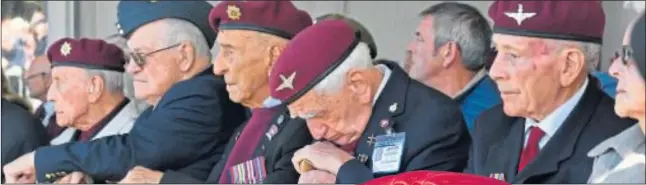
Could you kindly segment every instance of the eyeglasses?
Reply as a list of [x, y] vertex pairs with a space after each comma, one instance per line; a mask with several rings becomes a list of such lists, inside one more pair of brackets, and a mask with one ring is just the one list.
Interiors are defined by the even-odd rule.
[[614, 58], [612, 58], [612, 62], [613, 61], [617, 59], [621, 59], [622, 63], [625, 65], [627, 65], [629, 60], [632, 59], [633, 55], [633, 51], [631, 47], [627, 45], [623, 45], [621, 49], [615, 52]]
[[139, 67], [143, 67], [146, 63], [146, 58], [149, 56], [159, 52], [173, 48], [178, 46], [181, 44], [175, 44], [173, 45], [159, 49], [146, 53], [140, 53], [134, 52], [127, 54], [130, 56], [128, 61], [130, 62], [131, 61], [138, 65]]

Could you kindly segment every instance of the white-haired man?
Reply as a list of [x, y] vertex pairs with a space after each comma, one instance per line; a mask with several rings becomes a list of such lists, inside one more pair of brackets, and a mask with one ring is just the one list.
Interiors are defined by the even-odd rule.
[[135, 120], [139, 114], [135, 110], [134, 104], [124, 96], [122, 84], [125, 60], [122, 50], [116, 46], [100, 40], [63, 38], [53, 43], [48, 50], [48, 57], [52, 67], [52, 84], [47, 93], [47, 100], [53, 103], [56, 116], [56, 124], [62, 127], [69, 127], [49, 142], [54, 145], [77, 141], [86, 141], [111, 135], [128, 133], [131, 129]]
[[494, 33], [492, 41], [499, 52], [489, 73], [499, 88], [503, 103], [486, 111], [476, 120], [473, 132], [473, 143], [470, 155], [468, 172], [500, 179], [515, 184], [553, 184], [586, 183], [591, 172], [593, 159], [587, 156], [590, 149], [609, 137], [617, 134], [632, 125], [634, 121], [619, 118], [613, 111], [614, 100], [603, 92], [597, 84], [597, 79], [591, 76], [588, 71], [598, 59], [604, 27], [605, 17], [600, 1], [496, 1], [490, 7], [489, 14], [494, 21]]
[[[305, 119], [311, 134], [318, 141], [297, 151], [292, 159], [292, 163], [301, 174], [299, 183], [326, 183], [359, 184], [376, 177], [395, 174], [406, 171], [420, 170], [461, 171], [466, 165], [467, 154], [471, 139], [465, 126], [457, 103], [447, 96], [439, 92], [411, 79], [407, 75], [398, 65], [393, 63], [373, 64], [368, 47], [344, 20], [325, 20], [311, 26], [299, 33], [287, 46], [272, 69], [269, 81], [272, 97], [287, 105], [292, 116]], [[305, 56], [309, 60], [301, 60]]]
[[134, 78], [135, 97], [146, 101], [151, 106], [138, 117], [130, 133], [125, 135], [111, 136], [87, 142], [78, 142], [49, 147], [40, 148], [4, 166], [7, 182], [34, 182], [36, 178], [40, 182], [79, 182], [81, 172], [90, 176], [96, 181], [120, 181], [135, 164], [161, 171], [169, 170], [185, 172], [199, 179], [206, 179], [212, 166], [220, 159], [228, 138], [232, 135], [233, 130], [243, 122], [246, 116], [243, 107], [230, 101], [222, 78], [211, 74], [209, 46], [213, 45], [215, 34], [209, 28], [208, 15], [212, 5], [205, 1], [121, 1], [118, 6], [118, 22], [119, 31], [128, 41], [128, 45], [133, 51], [125, 68]]

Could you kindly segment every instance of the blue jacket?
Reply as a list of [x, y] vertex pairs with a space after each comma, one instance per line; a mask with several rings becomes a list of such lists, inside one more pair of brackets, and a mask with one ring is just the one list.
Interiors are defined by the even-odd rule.
[[592, 75], [598, 79], [600, 84], [599, 84], [601, 89], [607, 94], [613, 98], [615, 98], [616, 95], [617, 79], [616, 79], [608, 74], [610, 73], [604, 72], [594, 72]]

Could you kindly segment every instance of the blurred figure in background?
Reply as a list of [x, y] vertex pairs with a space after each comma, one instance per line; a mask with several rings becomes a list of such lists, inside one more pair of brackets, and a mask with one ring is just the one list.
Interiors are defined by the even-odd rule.
[[32, 112], [32, 108], [31, 103], [27, 100], [23, 98], [19, 95], [14, 92], [11, 88], [11, 84], [5, 75], [4, 69], [2, 70], [1, 93], [1, 97], [6, 100], [21, 107], [30, 112]]
[[617, 51], [616, 58], [610, 66], [609, 73], [618, 80], [617, 95], [615, 105], [615, 113], [621, 117], [628, 117], [637, 120], [637, 124], [625, 130], [619, 134], [602, 142], [589, 152], [587, 156], [595, 158], [594, 165], [588, 183], [645, 183], [646, 149], [645, 139], [646, 119], [646, 96], [645, 98], [646, 84], [645, 80], [646, 74], [645, 44], [646, 40], [644, 34], [646, 30], [644, 14], [641, 14], [635, 24], [628, 27], [623, 42], [624, 46]]
[[[9, 86], [3, 71], [1, 77], [2, 92], [1, 105], [2, 114], [0, 115], [1, 130], [1, 157], [2, 166], [11, 161], [24, 154], [32, 151], [38, 147], [43, 146], [48, 144], [49, 138], [46, 133], [44, 127], [39, 122], [28, 110], [26, 102], [8, 90], [8, 84]], [[4, 172], [2, 171], [2, 183], [4, 183]]]
[[29, 96], [42, 102], [36, 109], [34, 113], [37, 117], [47, 129], [50, 138], [54, 138], [60, 134], [64, 129], [56, 123], [56, 116], [54, 112], [54, 103], [47, 100], [47, 92], [51, 85], [52, 81], [50, 60], [48, 60], [46, 56], [37, 56], [24, 74], [24, 80], [29, 90]]
[[467, 128], [471, 130], [475, 119], [484, 111], [501, 102], [500, 96], [497, 87], [488, 75], [485, 66], [489, 60], [492, 30], [484, 16], [475, 8], [467, 4], [451, 2], [443, 2], [430, 7], [420, 13], [422, 18], [418, 26], [415, 39], [410, 43], [407, 51], [411, 53], [410, 60], [405, 62], [409, 67], [408, 75], [430, 87], [435, 88], [459, 102]]

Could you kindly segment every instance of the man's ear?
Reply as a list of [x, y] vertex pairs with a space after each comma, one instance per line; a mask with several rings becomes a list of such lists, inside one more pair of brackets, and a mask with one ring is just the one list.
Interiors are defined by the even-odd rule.
[[570, 86], [583, 70], [585, 70], [586, 64], [585, 57], [582, 51], [578, 49], [574, 48], [567, 48], [562, 51], [559, 56], [563, 59], [557, 61], [564, 61], [563, 66], [560, 70], [561, 75], [559, 80], [560, 80], [561, 85], [565, 87]]
[[185, 40], [185, 41], [180, 42], [180, 45], [178, 46], [179, 52], [179, 67], [181, 71], [187, 71], [191, 69], [194, 64], [196, 57], [196, 52], [194, 43]]
[[368, 93], [371, 89], [370, 90], [370, 85], [368, 77], [370, 77], [366, 74], [366, 70], [355, 69], [351, 69], [347, 72], [346, 77], [345, 84], [353, 94], [353, 96], [355, 96], [357, 101], [360, 101], [357, 103], [371, 103], [372, 101], [372, 97], [370, 97], [370, 93]]
[[104, 86], [105, 88], [105, 80], [102, 78], [98, 76], [91, 76], [87, 85], [88, 85], [88, 101], [91, 103], [96, 103], [104, 92], [105, 91]]
[[449, 42], [448, 42], [443, 46], [440, 49], [438, 54], [441, 56], [442, 60], [442, 66], [443, 68], [447, 68], [452, 65], [456, 58], [459, 54], [459, 49], [456, 43], [451, 41]]

